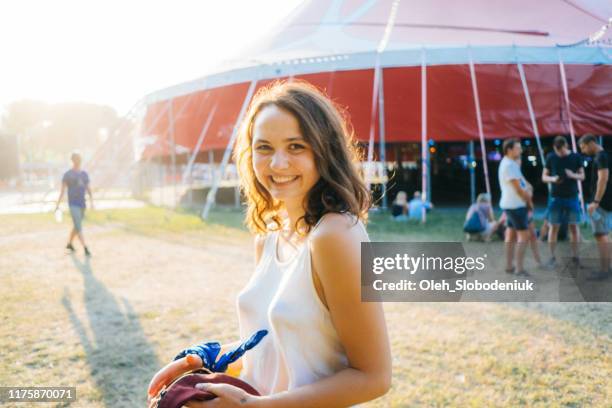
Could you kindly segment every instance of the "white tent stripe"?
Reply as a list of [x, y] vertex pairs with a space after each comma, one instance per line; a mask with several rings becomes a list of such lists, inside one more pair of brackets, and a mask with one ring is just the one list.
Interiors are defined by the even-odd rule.
[[541, 162], [543, 167], [545, 166], [545, 159], [540, 137], [539, 131], [536, 120], [535, 113], [533, 109], [531, 98], [523, 67], [523, 65], [519, 62], [517, 62], [517, 66], [521, 80], [526, 102], [528, 109], [532, 126], [538, 149]]
[[371, 112], [369, 136], [366, 171], [365, 178], [369, 188], [373, 175], [373, 167], [372, 167], [374, 148], [374, 141], [376, 121], [376, 115], [378, 99], [379, 82], [381, 73], [377, 56], [377, 62], [374, 71], [374, 75], [372, 97]]
[[397, 16], [397, 12], [400, 0], [394, 0], [392, 4], [383, 35], [376, 51], [376, 57], [374, 71], [374, 76], [372, 96], [370, 129], [369, 136], [367, 160], [365, 180], [369, 188], [373, 176], [373, 166], [372, 166], [374, 150], [374, 141], [376, 121], [376, 112], [379, 99], [378, 95], [380, 86], [379, 83], [382, 74], [380, 60], [381, 55], [385, 50], [388, 44], [395, 22]]
[[239, 131], [240, 125], [242, 121], [255, 90], [258, 81], [254, 78], [251, 82], [239, 114], [236, 120], [231, 137], [225, 150], [220, 166], [220, 170], [218, 176], [213, 178], [213, 183], [207, 195], [206, 203], [201, 215], [203, 219], [207, 219], [208, 216], [211, 209], [214, 204], [216, 194], [220, 182], [230, 158], [230, 154], [232, 150]]
[[382, 190], [381, 188], [382, 200], [382, 205], [383, 209], [386, 209], [388, 204], [387, 202], [386, 189], [386, 176], [387, 172], [386, 159], [385, 127], [384, 112], [384, 77], [382, 71], [379, 82], [379, 132], [380, 136], [379, 147], [379, 158], [382, 164], [383, 170], [381, 176], [383, 177]]
[[[559, 57], [559, 66], [564, 97], [568, 121], [573, 152], [577, 153], [577, 145], [576, 141], [575, 132], [572, 119], [570, 103], [569, 94], [566, 75], [565, 68], [561, 54], [558, 47], [557, 49]], [[584, 196], [581, 182], [577, 180], [576, 182], [578, 186], [579, 194], [579, 198], [581, 207], [584, 213], [585, 209]]]
[[195, 147], [184, 172], [182, 176], [182, 182], [185, 184], [187, 177], [191, 175], [192, 168], [195, 162], [197, 155], [200, 151], [203, 142], [213, 118], [214, 118], [218, 105], [216, 102], [214, 106], [210, 112], [205, 123], [202, 128]]
[[478, 131], [479, 136], [482, 155], [483, 168], [485, 177], [486, 190], [491, 198], [491, 191], [488, 168], [486, 149], [484, 136], [482, 123], [481, 110], [478, 91], [477, 82], [475, 71], [474, 64], [471, 58], [471, 50], [470, 52], [470, 61], [469, 65], [470, 71], [472, 88], [473, 92], [476, 115], [477, 119]]
[[[431, 198], [427, 196], [427, 180], [429, 169], [428, 170], [427, 151], [427, 86], [426, 53], [425, 48], [422, 49], [421, 64], [421, 144], [422, 180], [422, 200], [425, 202]], [[422, 212], [422, 222], [426, 223], [426, 209], [423, 205]]]

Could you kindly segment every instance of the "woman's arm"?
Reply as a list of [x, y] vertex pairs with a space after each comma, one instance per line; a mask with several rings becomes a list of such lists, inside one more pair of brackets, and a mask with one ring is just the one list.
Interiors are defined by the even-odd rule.
[[269, 408], [280, 407], [284, 408], [301, 407], [345, 407], [374, 399], [386, 393], [391, 386], [391, 363], [390, 350], [383, 310], [380, 303], [361, 302], [360, 253], [360, 242], [366, 238], [359, 227], [349, 228], [353, 223], [344, 216], [330, 213], [313, 234], [311, 248], [313, 272], [321, 283], [325, 302], [330, 312], [332, 321], [348, 358], [349, 367], [317, 382], [288, 391], [261, 397], [248, 396], [245, 391], [227, 384], [199, 384], [195, 386], [216, 394], [219, 398], [211, 401], [201, 402], [191, 401], [186, 405], [191, 408], [228, 407], [262, 407]]
[[391, 383], [391, 359], [385, 319], [381, 303], [361, 302], [360, 251], [360, 242], [366, 238], [358, 226], [350, 228], [352, 222], [342, 215], [329, 214], [313, 234], [311, 248], [313, 271], [318, 276], [323, 288], [325, 300], [331, 315], [332, 321], [348, 357], [349, 367], [331, 376], [311, 384], [289, 391], [254, 400], [255, 404], [264, 407], [302, 407], [306, 406], [343, 407], [375, 399], [388, 391]]

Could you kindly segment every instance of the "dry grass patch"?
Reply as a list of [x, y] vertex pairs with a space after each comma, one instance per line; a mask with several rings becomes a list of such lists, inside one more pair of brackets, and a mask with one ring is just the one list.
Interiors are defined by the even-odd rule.
[[[235, 296], [248, 279], [253, 268], [251, 239], [241, 226], [241, 213], [225, 212], [214, 214], [219, 220], [203, 224], [194, 215], [169, 213], [158, 219], [167, 210], [151, 209], [92, 213], [85, 229], [94, 256], [88, 263], [79, 252], [75, 257], [62, 253], [67, 225], [56, 225], [51, 218], [3, 216], [0, 251], [0, 385], [62, 385], [78, 387], [77, 407], [139, 407], [144, 405], [146, 387], [152, 374], [181, 348], [204, 339], [230, 341], [237, 339]], [[551, 407], [608, 406], [612, 396], [612, 342], [611, 305], [558, 304], [552, 305], [385, 303], [394, 361], [393, 388], [385, 397], [370, 403], [369, 407], [472, 406], [534, 406]]]

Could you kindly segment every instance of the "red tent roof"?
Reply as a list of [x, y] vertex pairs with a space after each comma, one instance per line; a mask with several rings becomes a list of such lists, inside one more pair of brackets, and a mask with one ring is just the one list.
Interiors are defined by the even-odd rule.
[[219, 107], [200, 150], [218, 149], [226, 146], [251, 80], [258, 80], [258, 87], [276, 78], [303, 78], [322, 88], [338, 103], [348, 109], [358, 138], [366, 142], [371, 125], [375, 126], [378, 141], [378, 120], [372, 125], [371, 106], [375, 65], [381, 65], [385, 105], [385, 137], [387, 141], [419, 141], [421, 129], [421, 60], [427, 63], [427, 95], [428, 137], [438, 140], [470, 140], [478, 138], [472, 88], [468, 62], [474, 61], [478, 85], [485, 137], [530, 136], [533, 132], [516, 63], [523, 63], [540, 134], [569, 133], [567, 111], [564, 102], [559, 65], [559, 60], [564, 60], [571, 104], [570, 109], [577, 133], [612, 134], [612, 79], [610, 30], [595, 41], [587, 41], [607, 24], [612, 13], [612, 2], [566, 0], [514, 1], [488, 0], [443, 1], [307, 0], [291, 14], [284, 23], [233, 63], [233, 68], [147, 95], [148, 110], [144, 128], [146, 135], [154, 135], [159, 140], [168, 139], [169, 120], [155, 120], [156, 116], [167, 115], [169, 103], [173, 104], [176, 143], [193, 149], [208, 113], [216, 103]]

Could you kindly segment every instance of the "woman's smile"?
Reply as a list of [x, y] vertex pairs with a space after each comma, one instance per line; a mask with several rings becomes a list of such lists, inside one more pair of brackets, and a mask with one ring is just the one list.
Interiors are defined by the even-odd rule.
[[300, 176], [269, 176], [269, 178], [274, 186], [277, 187], [285, 187], [293, 184], [293, 182], [297, 181], [299, 177]]

